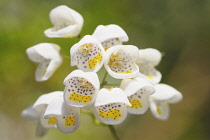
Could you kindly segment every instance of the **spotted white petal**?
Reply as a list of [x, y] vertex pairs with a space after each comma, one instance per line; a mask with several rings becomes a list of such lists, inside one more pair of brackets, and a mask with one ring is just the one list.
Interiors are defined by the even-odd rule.
[[131, 106], [125, 94], [122, 89], [118, 88], [108, 89], [104, 89], [104, 88], [100, 90], [96, 99], [95, 106], [95, 114], [99, 121], [100, 121], [103, 123], [111, 125], [116, 125], [121, 123], [126, 119], [127, 115], [127, 110], [126, 106]]
[[146, 48], [148, 49], [140, 49], [139, 52], [139, 59], [140, 63], [146, 63], [152, 66], [156, 66], [160, 63], [162, 56], [160, 52], [161, 51], [159, 51], [156, 49], [150, 48]]
[[128, 99], [132, 106], [130, 107], [128, 107], [128, 113], [133, 114], [143, 114], [148, 110], [149, 106], [149, 102], [148, 95], [150, 95], [154, 93], [155, 92], [154, 88], [152, 84], [146, 80], [142, 78], [138, 78], [138, 80], [127, 79], [123, 79], [121, 83], [120, 88], [124, 91], [128, 98]]
[[139, 69], [136, 63], [135, 64], [137, 57], [138, 59], [138, 49], [136, 46], [130, 45], [119, 45], [112, 47], [106, 51], [104, 65], [108, 73], [113, 77], [117, 79], [132, 78], [138, 75], [139, 71]]
[[151, 95], [151, 96], [153, 99], [162, 101], [164, 100], [169, 103], [175, 103], [181, 101], [183, 97], [182, 98], [182, 94], [179, 91], [172, 87], [168, 85], [164, 84], [157, 84], [153, 87], [155, 87], [155, 94]]
[[24, 118], [26, 120], [30, 121], [34, 121], [39, 119], [39, 113], [34, 110], [32, 106], [27, 107], [29, 108], [24, 109], [21, 113], [22, 118]]
[[65, 78], [64, 83], [65, 87], [64, 94], [64, 99], [67, 104], [71, 106], [78, 107], [85, 107], [90, 105], [94, 103], [96, 97], [100, 87], [100, 84], [99, 79], [96, 73], [94, 72], [84, 72], [80, 70], [76, 70], [72, 72]]
[[37, 137], [41, 137], [45, 135], [48, 131], [48, 128], [42, 127], [44, 126], [40, 123], [42, 122], [38, 122], [36, 129], [36, 135]]
[[[92, 35], [94, 37], [101, 42], [107, 41], [111, 39], [119, 39], [121, 43], [122, 42], [126, 42], [128, 41], [128, 37], [125, 31], [119, 26], [114, 24], [109, 24], [111, 25], [103, 26], [105, 25], [100, 25], [97, 27]], [[113, 44], [110, 45], [114, 46]]]
[[53, 92], [50, 93], [46, 94], [45, 94], [39, 97], [35, 103], [34, 102], [33, 109], [39, 113], [41, 113], [45, 112], [46, 108], [51, 101], [55, 98], [59, 96], [62, 96], [63, 94], [63, 92], [61, 91], [57, 91]]
[[89, 35], [85, 35], [80, 41], [71, 47], [73, 48], [70, 49], [71, 59], [71, 66], [75, 66], [76, 65], [80, 70], [96, 72], [101, 68], [103, 64], [105, 51], [103, 47], [100, 42], [93, 37]]
[[30, 60], [37, 63], [40, 63], [38, 67], [37, 68], [35, 76], [37, 81], [43, 81], [47, 80], [52, 76], [56, 69], [60, 66], [62, 62], [62, 58], [59, 53], [60, 49], [60, 48], [58, 45], [50, 43], [41, 43], [27, 49], [26, 52]]
[[166, 101], [161, 101], [155, 100], [151, 98], [150, 99], [150, 109], [154, 117], [160, 120], [167, 120], [169, 116], [170, 112], [169, 105]]
[[82, 16], [79, 13], [72, 9], [64, 5], [61, 5], [51, 10], [50, 14], [49, 14], [51, 22], [55, 26], [51, 28], [44, 31], [45, 35], [48, 37], [54, 38], [59, 37], [73, 37], [78, 36], [82, 28], [84, 20]]
[[71, 133], [75, 131], [79, 127], [79, 123], [80, 109], [78, 108], [72, 107], [68, 105], [64, 102], [64, 100], [62, 96], [60, 96], [58, 97], [53, 99], [48, 106], [45, 112], [44, 117], [44, 118], [49, 119], [57, 118], [56, 119], [57, 128], [62, 132], [65, 133]]

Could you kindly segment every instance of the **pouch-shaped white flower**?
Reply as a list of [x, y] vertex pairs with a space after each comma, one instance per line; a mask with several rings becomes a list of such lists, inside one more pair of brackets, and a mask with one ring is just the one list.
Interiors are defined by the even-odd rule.
[[130, 107], [128, 107], [128, 113], [133, 114], [144, 114], [148, 109], [150, 104], [149, 103], [149, 97], [147, 97], [155, 92], [155, 90], [152, 84], [150, 84], [150, 82], [142, 78], [138, 78], [138, 80], [130, 79], [123, 79], [121, 83], [120, 88], [124, 91], [128, 98], [128, 99], [132, 106]]
[[62, 62], [62, 58], [60, 55], [59, 50], [60, 52], [60, 48], [58, 45], [50, 43], [41, 43], [27, 49], [26, 52], [30, 60], [34, 62], [39, 63], [39, 65], [36, 70], [35, 77], [37, 81], [43, 81], [47, 80], [52, 76], [56, 69], [60, 66]]
[[82, 16], [79, 13], [72, 9], [64, 5], [61, 5], [51, 10], [50, 14], [49, 14], [51, 22], [55, 26], [51, 28], [44, 31], [45, 35], [48, 37], [54, 38], [63, 37], [69, 37], [67, 38], [78, 36], [82, 28], [84, 20]]
[[127, 115], [127, 106], [131, 106], [131, 105], [128, 100], [126, 95], [123, 91], [122, 89], [118, 88], [108, 89], [102, 88], [99, 92], [96, 99], [95, 104], [95, 114], [98, 120], [105, 124], [112, 125], [116, 125], [121, 123], [126, 119]]
[[103, 65], [104, 60], [104, 56], [105, 52], [103, 47], [100, 42], [95, 39], [95, 38], [90, 35], [86, 35], [77, 43], [71, 47], [70, 51], [71, 59], [71, 66], [75, 66], [75, 65], [81, 70], [85, 71], [89, 71], [96, 72], [100, 70], [100, 69]]
[[162, 55], [161, 54], [158, 50], [151, 48], [147, 48], [149, 49], [140, 49], [139, 52], [139, 57], [137, 63], [138, 64], [140, 73], [139, 74], [140, 77], [143, 77], [149, 80], [153, 83], [155, 84], [160, 82], [160, 81], [162, 77], [161, 73], [157, 70], [155, 69], [155, 65], [156, 66], [160, 63]]
[[72, 72], [65, 78], [64, 83], [65, 87], [64, 94], [64, 100], [68, 105], [76, 107], [85, 107], [89, 106], [94, 103], [96, 97], [98, 93], [100, 87], [100, 83], [97, 74], [93, 72], [84, 72], [81, 70], [76, 70]]
[[170, 113], [169, 104], [174, 103], [176, 103], [182, 100], [182, 94], [174, 88], [168, 85], [164, 84], [157, 84], [153, 87], [155, 87], [155, 93], [149, 96], [150, 100], [150, 108], [152, 113], [155, 118], [162, 120], [167, 120], [169, 116]]
[[104, 65], [108, 73], [113, 77], [117, 79], [132, 78], [138, 75], [139, 73], [139, 69], [136, 63], [136, 61], [138, 57], [138, 49], [136, 46], [130, 45], [116, 45], [118, 46], [114, 46], [107, 50], [105, 54], [105, 58]]

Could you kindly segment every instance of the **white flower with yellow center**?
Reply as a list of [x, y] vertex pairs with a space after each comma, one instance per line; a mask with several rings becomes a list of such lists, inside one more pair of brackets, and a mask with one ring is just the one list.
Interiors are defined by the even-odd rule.
[[52, 10], [51, 11], [49, 15], [50, 16], [50, 20], [54, 26], [54, 27], [51, 28], [44, 31], [45, 35], [48, 37], [54, 38], [59, 37], [73, 37], [78, 36], [82, 28], [84, 20], [82, 16], [79, 13], [72, 9], [64, 5], [62, 5], [57, 7]]
[[73, 48], [70, 49], [71, 59], [71, 66], [75, 66], [76, 65], [80, 70], [87, 71], [97, 72], [103, 65], [104, 57], [105, 52], [103, 47], [100, 42], [99, 42], [93, 37], [89, 35], [85, 35], [80, 41], [71, 47]]
[[80, 70], [76, 70], [72, 72], [65, 78], [64, 83], [65, 87], [64, 94], [64, 99], [67, 104], [71, 106], [78, 107], [85, 107], [90, 105], [94, 103], [96, 97], [100, 87], [100, 83], [97, 74], [93, 72], [84, 72]]
[[119, 45], [112, 47], [106, 51], [104, 65], [108, 73], [113, 77], [117, 79], [132, 78], [138, 75], [139, 73], [139, 69], [137, 63], [136, 65], [136, 61], [138, 57], [138, 49], [136, 46], [130, 45]]
[[155, 66], [157, 66], [161, 60], [162, 55], [161, 54], [158, 50], [151, 48], [147, 48], [149, 49], [143, 49], [139, 50], [139, 56], [138, 61], [139, 69], [140, 73], [139, 76], [143, 77], [149, 80], [153, 83], [156, 84], [154, 83], [159, 83], [161, 79], [162, 75], [161, 74], [158, 70], [155, 69]]
[[127, 115], [127, 107], [125, 106], [131, 106], [131, 105], [128, 100], [126, 95], [123, 91], [123, 90], [119, 88], [107, 89], [104, 88], [100, 90], [97, 96], [95, 103], [95, 114], [98, 120], [105, 124], [112, 125], [116, 125], [121, 123], [126, 119]]
[[54, 92], [40, 96], [34, 104], [34, 105], [29, 107], [22, 111], [22, 114], [21, 114], [24, 119], [31, 121], [38, 121], [37, 129], [36, 130], [36, 134], [37, 136], [41, 136], [45, 135], [48, 129], [51, 128], [56, 128], [56, 118], [44, 119], [44, 116], [43, 118], [46, 109], [48, 105], [53, 99], [63, 95], [63, 92], [59, 91], [56, 91]]
[[142, 78], [138, 78], [138, 80], [128, 79], [123, 79], [121, 83], [120, 88], [124, 91], [128, 98], [128, 99], [132, 106], [130, 107], [128, 107], [128, 113], [133, 114], [144, 114], [148, 109], [150, 104], [149, 103], [149, 97], [147, 97], [155, 92], [153, 85], [148, 81]]
[[155, 93], [149, 97], [150, 99], [150, 108], [152, 113], [155, 118], [162, 120], [167, 120], [169, 116], [170, 111], [169, 108], [169, 104], [174, 103], [176, 103], [182, 100], [182, 94], [174, 88], [168, 85], [164, 84], [158, 84], [154, 86], [155, 88]]
[[79, 122], [80, 110], [79, 108], [75, 108], [68, 105], [64, 102], [63, 96], [58, 96], [51, 101], [46, 109], [44, 116], [44, 118], [49, 120], [50, 119], [55, 119], [56, 121], [55, 120], [58, 129], [62, 132], [65, 133], [71, 133], [78, 129], [80, 123]]
[[126, 42], [128, 41], [128, 37], [125, 31], [119, 26], [114, 24], [111, 24], [106, 26], [102, 25], [97, 26], [97, 27], [92, 35], [94, 37], [102, 43], [102, 44], [105, 49], [106, 50], [111, 47], [113, 46], [120, 45], [123, 43], [121, 42]]
[[50, 43], [41, 43], [27, 49], [26, 52], [30, 60], [37, 63], [40, 63], [37, 69], [36, 70], [35, 77], [37, 81], [44, 81], [49, 79], [57, 68], [61, 65], [62, 61], [62, 57], [60, 55], [59, 50], [60, 52], [60, 48], [58, 45]]

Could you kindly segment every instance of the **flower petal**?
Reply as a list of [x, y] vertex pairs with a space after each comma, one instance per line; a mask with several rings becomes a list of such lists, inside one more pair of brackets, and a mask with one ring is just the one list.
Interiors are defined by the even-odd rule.
[[112, 39], [117, 38], [122, 42], [126, 42], [128, 41], [128, 37], [125, 31], [119, 26], [114, 24], [111, 24], [106, 26], [102, 25], [99, 25], [95, 30], [92, 36], [94, 37], [101, 42], [103, 42], [109, 39]]
[[44, 118], [44, 112], [40, 114], [40, 119], [41, 125], [45, 128], [56, 128], [57, 127], [56, 124], [56, 117], [51, 118], [47, 119]]
[[71, 66], [72, 66], [76, 65], [80, 70], [96, 72], [102, 67], [104, 59], [104, 56], [105, 52], [103, 47], [100, 42], [99, 42], [93, 37], [89, 35], [85, 35], [80, 41], [74, 45], [72, 47], [70, 51], [71, 57]]
[[155, 90], [156, 92], [152, 95], [151, 96], [153, 99], [162, 101], [165, 100], [167, 101], [165, 102], [171, 103], [175, 103], [181, 101], [182, 99], [183, 98], [181, 93], [174, 88], [168, 85], [164, 84], [159, 84], [155, 85]]
[[40, 119], [39, 118], [39, 113], [35, 111], [32, 107], [32, 106], [27, 107], [29, 108], [24, 109], [21, 113], [22, 118], [27, 119], [25, 120], [32, 121]]
[[122, 45], [121, 39], [120, 41], [118, 38], [111, 38], [113, 39], [108, 39], [106, 40], [101, 43], [105, 50], [109, 49], [110, 47], [118, 45]]
[[146, 80], [142, 78], [141, 80], [139, 77], [138, 81], [130, 79], [126, 79], [122, 80], [121, 87], [128, 97], [129, 102], [133, 105], [130, 107], [128, 107], [128, 113], [133, 114], [143, 114], [147, 111], [149, 107], [149, 103], [148, 96], [149, 95], [153, 94], [155, 91], [153, 86]]
[[48, 131], [48, 128], [43, 127], [41, 123], [42, 122], [38, 122], [36, 129], [36, 135], [37, 137], [41, 137], [45, 135]]
[[106, 51], [104, 65], [108, 73], [113, 77], [118, 79], [131, 78], [132, 78], [138, 75], [139, 71], [138, 67], [135, 62], [138, 55], [138, 48], [134, 46], [130, 45], [118, 45], [113, 47], [112, 47]]
[[148, 64], [152, 66], [156, 66], [160, 63], [162, 56], [160, 52], [160, 51], [157, 50], [152, 48], [146, 48], [148, 49], [143, 49], [139, 50], [139, 59], [140, 63], [144, 63]]
[[144, 78], [150, 81], [151, 83], [156, 84], [160, 82], [162, 77], [162, 74], [152, 66], [145, 64], [141, 64], [140, 63], [139, 68], [140, 73], [137, 75]]
[[58, 97], [51, 101], [46, 110], [44, 116], [44, 118], [56, 118], [56, 120], [57, 128], [64, 133], [71, 133], [75, 131], [79, 126], [79, 122], [80, 110], [79, 108], [72, 107], [68, 105], [64, 102], [64, 100], [62, 96]]
[[152, 113], [155, 118], [162, 120], [167, 120], [169, 116], [169, 114], [170, 112], [168, 103], [164, 101], [160, 101], [154, 100], [151, 98], [150, 99], [150, 108]]
[[75, 70], [66, 77], [64, 81], [65, 88], [64, 93], [64, 99], [67, 104], [72, 106], [79, 107], [85, 107], [90, 105], [94, 102], [100, 87], [100, 83], [97, 74], [93, 72], [84, 72], [80, 70]]
[[62, 96], [63, 94], [63, 92], [61, 91], [57, 91], [53, 92], [50, 93], [46, 94], [45, 94], [39, 97], [35, 103], [34, 102], [33, 109], [39, 113], [41, 113], [45, 112], [45, 110], [49, 103], [55, 98], [59, 96]]
[[121, 103], [112, 103], [110, 104], [109, 104], [98, 106], [95, 107], [95, 114], [98, 120], [105, 124], [112, 125], [116, 125], [121, 123], [126, 119], [127, 115], [127, 109], [125, 104]]
[[51, 11], [49, 16], [51, 21], [53, 25], [54, 23], [54, 27], [46, 30], [44, 32], [47, 37], [73, 37], [78, 36], [82, 28], [83, 24], [84, 21], [82, 16], [77, 12], [70, 8], [64, 5], [62, 5], [55, 8]]

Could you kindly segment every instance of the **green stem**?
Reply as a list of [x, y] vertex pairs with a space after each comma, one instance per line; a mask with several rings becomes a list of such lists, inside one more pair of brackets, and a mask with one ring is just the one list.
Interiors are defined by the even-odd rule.
[[103, 78], [100, 86], [102, 87], [103, 86], [106, 84], [106, 80], [105, 82], [106, 78], [107, 75], [109, 73], [106, 71]]
[[120, 138], [119, 138], [113, 125], [107, 125], [113, 136], [115, 140], [120, 140]]

